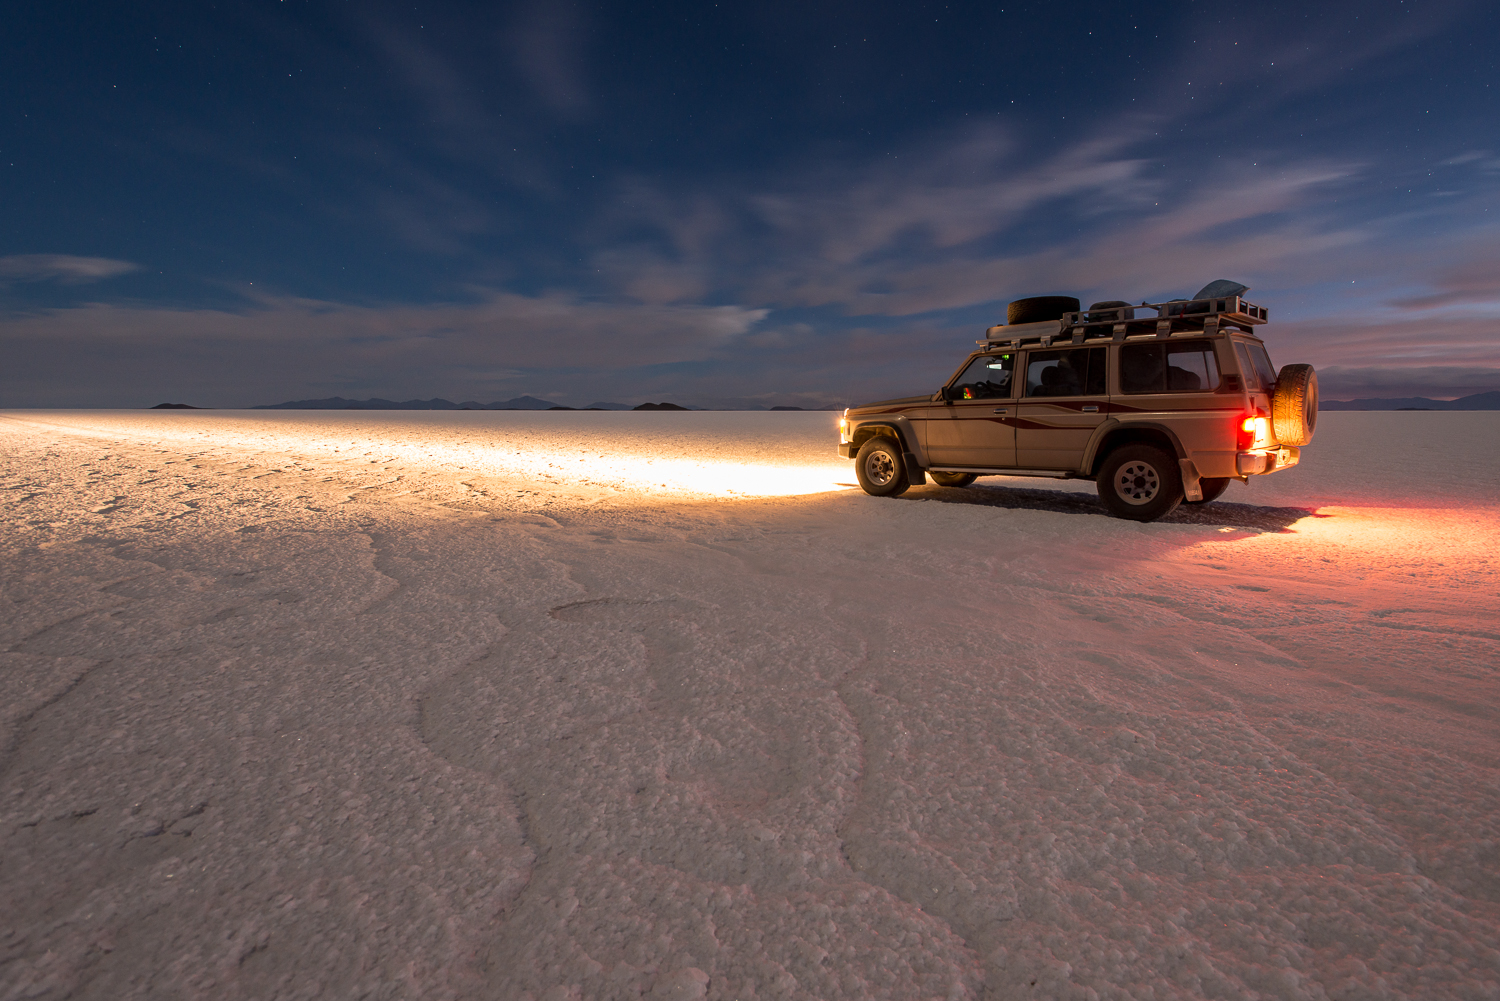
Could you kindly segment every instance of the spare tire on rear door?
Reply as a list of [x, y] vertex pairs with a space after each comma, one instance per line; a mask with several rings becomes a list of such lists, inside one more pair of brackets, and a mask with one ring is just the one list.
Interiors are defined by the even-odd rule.
[[1007, 310], [1007, 324], [1011, 325], [1060, 319], [1065, 313], [1080, 311], [1080, 302], [1077, 298], [1061, 296], [1042, 296], [1022, 299], [1009, 303]]
[[1273, 431], [1278, 442], [1283, 445], [1300, 446], [1308, 444], [1314, 435], [1318, 410], [1318, 384], [1316, 374], [1312, 366], [1304, 364], [1285, 365], [1280, 371], [1272, 395], [1271, 403]]

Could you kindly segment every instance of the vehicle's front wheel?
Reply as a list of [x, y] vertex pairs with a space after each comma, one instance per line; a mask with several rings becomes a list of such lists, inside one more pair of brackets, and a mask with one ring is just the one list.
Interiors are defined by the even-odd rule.
[[936, 484], [945, 487], [965, 487], [973, 483], [977, 479], [977, 474], [948, 472], [928, 471], [927, 475], [931, 477]]
[[901, 446], [889, 437], [875, 437], [866, 442], [858, 451], [855, 464], [858, 481], [865, 492], [873, 496], [896, 496], [906, 491], [910, 485], [904, 465]]
[[1117, 517], [1144, 522], [1156, 520], [1172, 512], [1182, 501], [1184, 496], [1179, 465], [1176, 459], [1160, 448], [1144, 444], [1128, 444], [1112, 452], [1105, 460], [1097, 475], [1097, 490], [1106, 508]]
[[1215, 500], [1223, 494], [1232, 480], [1228, 477], [1217, 477], [1213, 478], [1200, 478], [1202, 497], [1200, 501], [1186, 501], [1192, 504], [1204, 504]]

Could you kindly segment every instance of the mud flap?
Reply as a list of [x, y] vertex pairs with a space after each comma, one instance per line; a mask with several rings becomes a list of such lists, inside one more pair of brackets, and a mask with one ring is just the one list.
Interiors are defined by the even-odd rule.
[[1183, 458], [1180, 461], [1181, 477], [1184, 493], [1184, 499], [1188, 502], [1195, 503], [1203, 501], [1200, 475], [1191, 459]]
[[903, 461], [908, 481], [910, 485], [922, 485], [926, 483], [925, 472], [917, 462], [915, 455], [909, 451], [903, 453]]

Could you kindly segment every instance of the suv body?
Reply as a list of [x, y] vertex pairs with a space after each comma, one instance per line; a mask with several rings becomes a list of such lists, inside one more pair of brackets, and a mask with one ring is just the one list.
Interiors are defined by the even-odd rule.
[[[1316, 376], [1308, 365], [1289, 365], [1278, 375], [1255, 328], [1267, 322], [1267, 311], [1234, 295], [1219, 298], [1069, 312], [1057, 319], [992, 327], [950, 380], [936, 393], [848, 408], [840, 421], [839, 455], [856, 459], [874, 441], [883, 455], [859, 462], [860, 482], [870, 494], [895, 494], [931, 473], [940, 484], [965, 486], [977, 475], [1000, 474], [1092, 479], [1100, 482], [1100, 496], [1117, 516], [1153, 521], [1184, 501], [1201, 502], [1217, 497], [1231, 480], [1280, 471], [1298, 464], [1301, 446], [1310, 440], [1317, 410]], [[1144, 467], [1115, 454], [1126, 448]]]

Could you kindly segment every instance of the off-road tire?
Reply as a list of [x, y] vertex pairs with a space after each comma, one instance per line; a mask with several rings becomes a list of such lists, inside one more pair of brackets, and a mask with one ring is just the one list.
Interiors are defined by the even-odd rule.
[[1271, 398], [1272, 428], [1278, 442], [1283, 445], [1300, 446], [1308, 444], [1313, 439], [1318, 411], [1318, 380], [1312, 365], [1294, 364], [1281, 367]]
[[1124, 445], [1109, 454], [1098, 472], [1096, 486], [1103, 505], [1116, 517], [1143, 522], [1153, 521], [1172, 513], [1184, 498], [1179, 461], [1173, 456], [1157, 446], [1136, 443]]
[[928, 470], [927, 474], [937, 485], [947, 487], [966, 487], [972, 484], [977, 478], [977, 474], [969, 473], [945, 472]]
[[1217, 478], [1200, 478], [1202, 497], [1200, 501], [1184, 501], [1190, 504], [1206, 504], [1219, 498], [1225, 491], [1232, 479], [1228, 477], [1221, 477]]
[[858, 482], [865, 492], [876, 497], [901, 495], [910, 487], [903, 459], [903, 451], [899, 443], [891, 438], [881, 436], [872, 438], [862, 445], [857, 454], [855, 465]]
[[1017, 324], [1059, 319], [1066, 313], [1080, 311], [1080, 302], [1076, 298], [1060, 296], [1041, 296], [1016, 300], [1007, 305], [1007, 324]]

